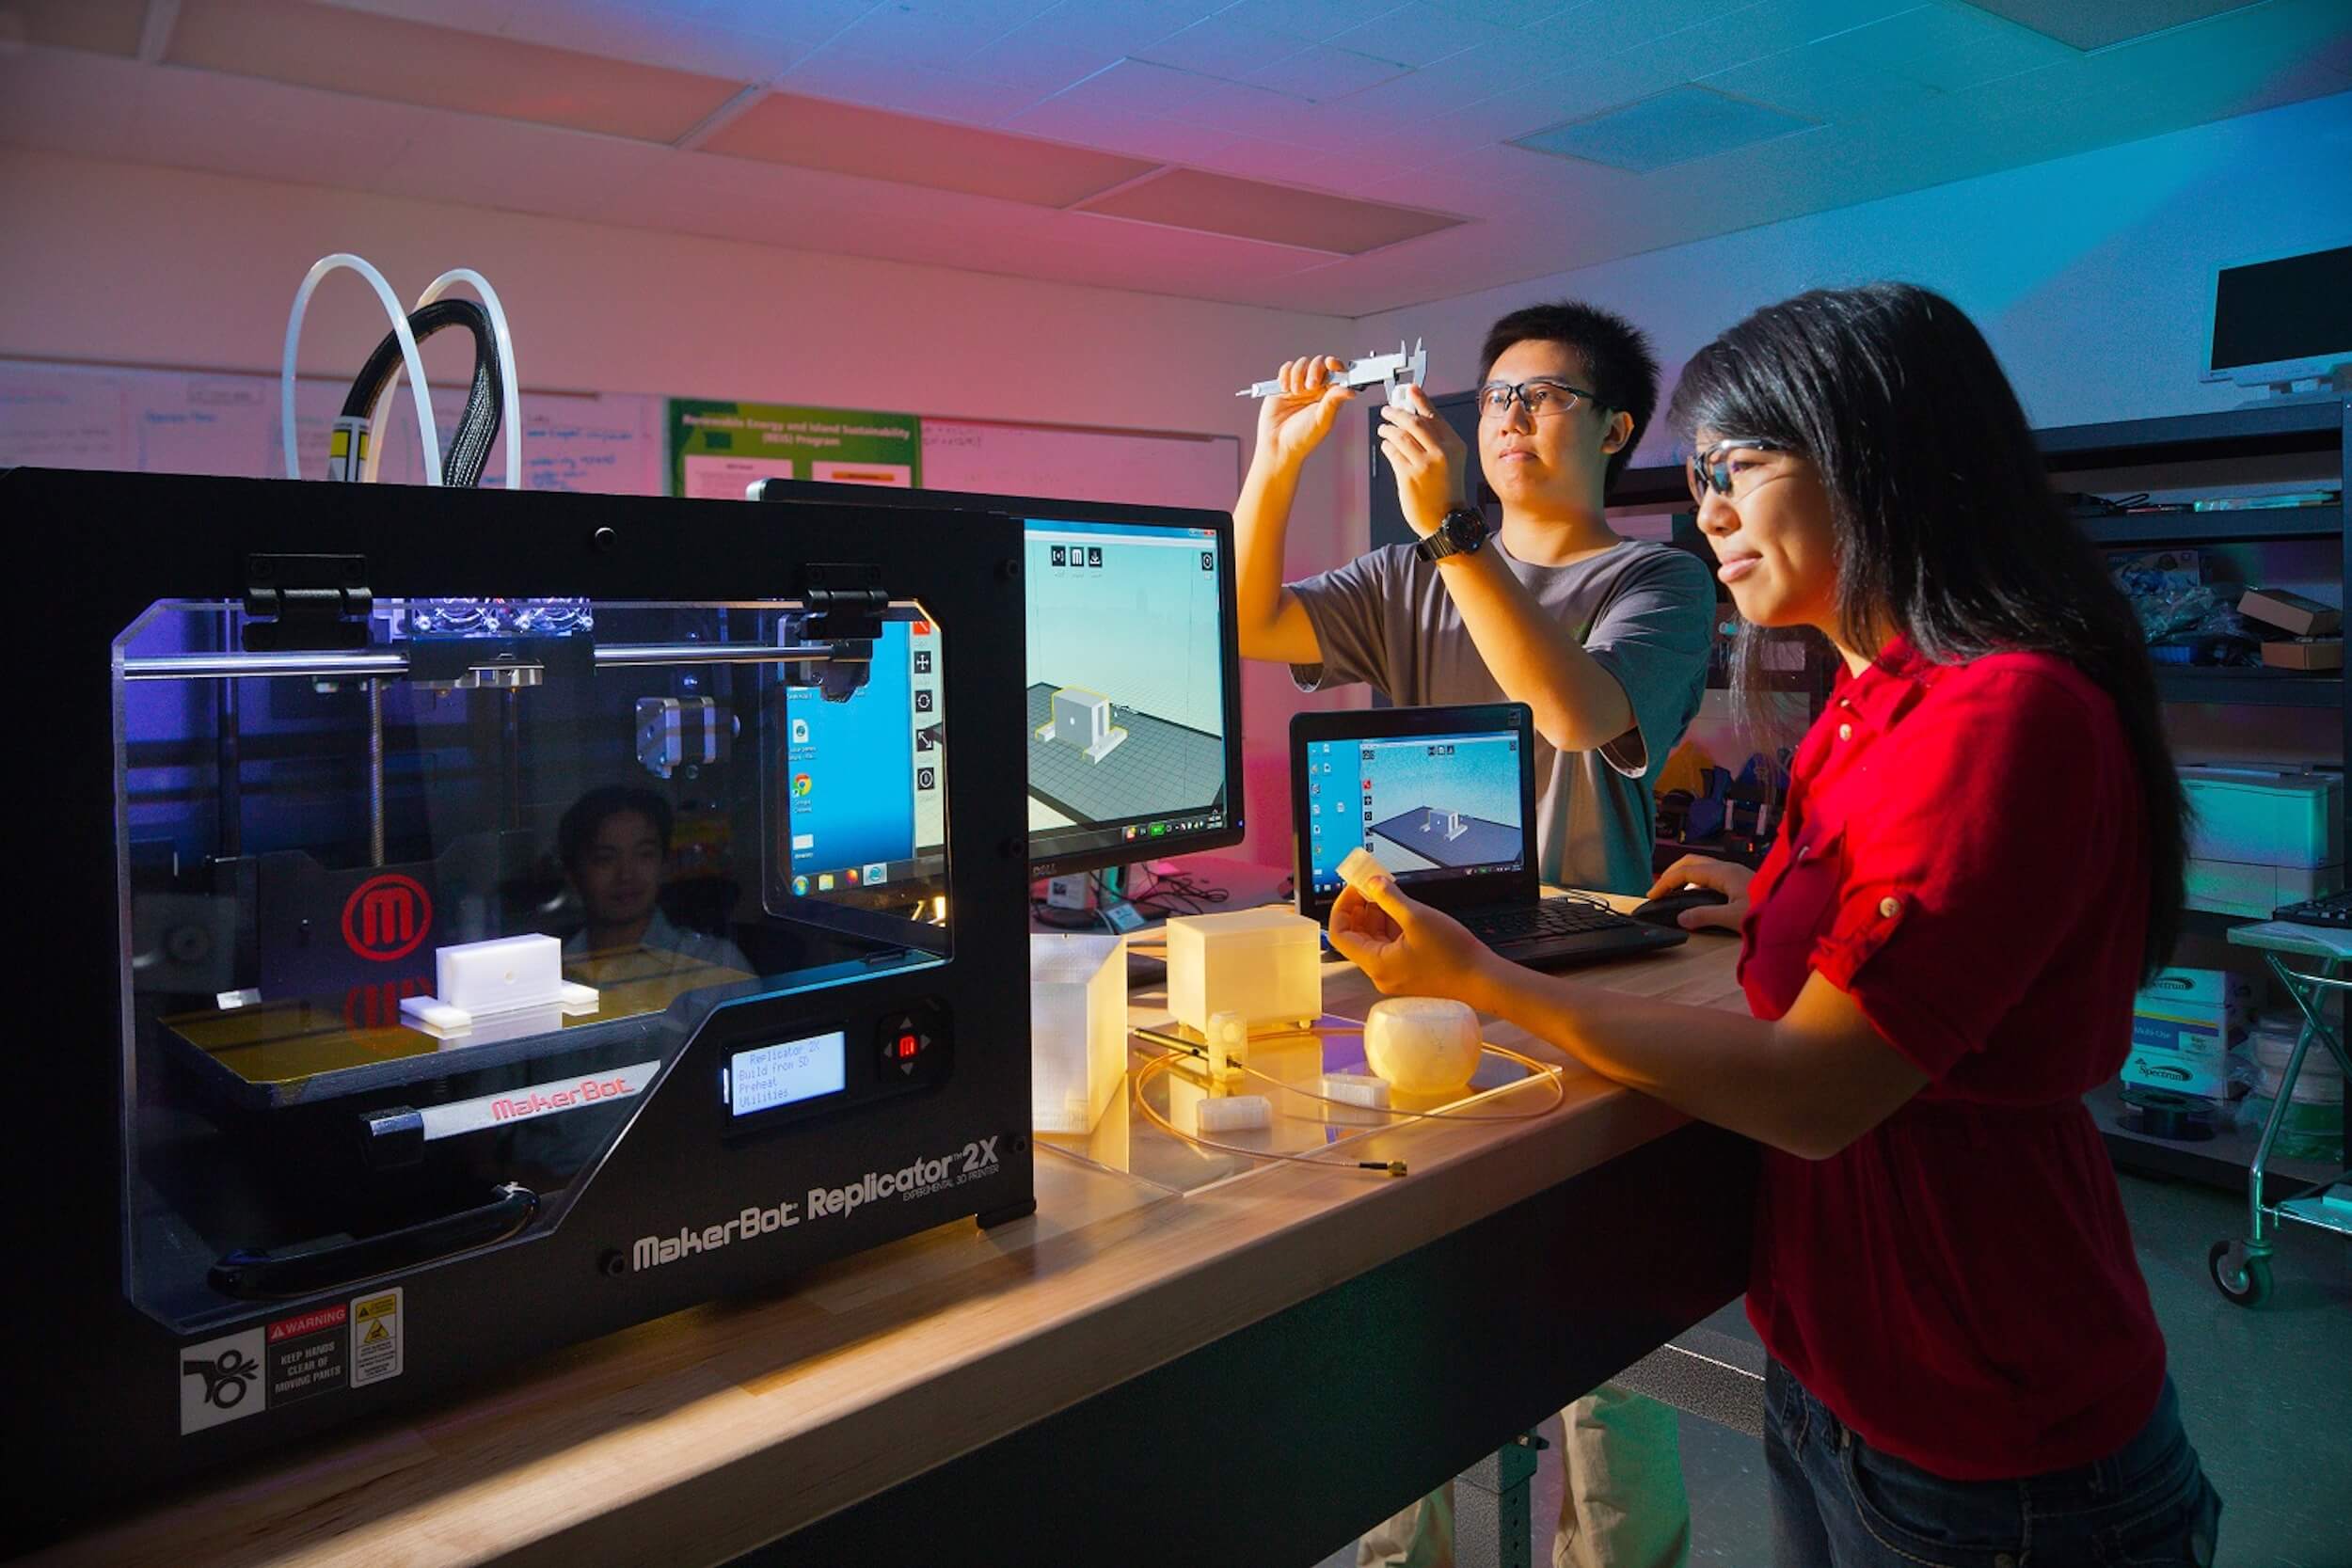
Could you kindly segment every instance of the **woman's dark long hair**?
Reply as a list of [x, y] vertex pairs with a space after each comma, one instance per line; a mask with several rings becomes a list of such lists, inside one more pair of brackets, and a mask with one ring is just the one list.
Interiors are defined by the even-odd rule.
[[[1905, 634], [1928, 659], [1953, 663], [2008, 650], [2045, 653], [2072, 662], [2113, 699], [2140, 781], [2152, 896], [2144, 957], [2150, 972], [2168, 962], [2180, 927], [2185, 857], [2185, 800], [2167, 743], [2141, 626], [2098, 554], [2058, 506], [2016, 395], [1978, 327], [1948, 300], [1915, 285], [1884, 283], [1806, 293], [1757, 311], [1700, 351], [1685, 368], [1669, 410], [1670, 426], [1682, 434], [1777, 438], [1814, 463], [1831, 500], [1838, 569], [1836, 613], [1849, 645], [1868, 646], [1887, 632]], [[1743, 626], [1735, 657], [1735, 695], [1744, 712], [1757, 718], [1761, 645], [1772, 637]]]

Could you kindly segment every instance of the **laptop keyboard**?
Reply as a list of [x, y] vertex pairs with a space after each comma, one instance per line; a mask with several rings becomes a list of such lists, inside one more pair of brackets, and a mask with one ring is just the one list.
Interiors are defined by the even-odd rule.
[[1491, 945], [1581, 933], [1617, 929], [1635, 924], [1629, 917], [1613, 911], [1570, 899], [1557, 898], [1543, 901], [1531, 909], [1480, 911], [1464, 919], [1468, 927]]

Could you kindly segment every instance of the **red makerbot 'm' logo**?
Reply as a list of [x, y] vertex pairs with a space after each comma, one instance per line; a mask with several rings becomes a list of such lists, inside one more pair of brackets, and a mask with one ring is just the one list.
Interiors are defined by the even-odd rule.
[[346, 947], [362, 958], [381, 962], [396, 960], [416, 950], [430, 931], [433, 916], [432, 901], [421, 884], [405, 875], [388, 873], [370, 879], [356, 889], [347, 901], [341, 919]]

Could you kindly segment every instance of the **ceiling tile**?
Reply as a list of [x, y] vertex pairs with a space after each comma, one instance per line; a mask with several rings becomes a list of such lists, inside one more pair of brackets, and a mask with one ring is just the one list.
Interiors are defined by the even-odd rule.
[[1232, 136], [1225, 144], [1206, 156], [1189, 161], [1200, 168], [1308, 187], [1315, 183], [1301, 177], [1304, 169], [1321, 155], [1295, 145], [1258, 137]]
[[168, 63], [377, 99], [661, 142], [675, 141], [739, 92], [743, 82], [619, 61], [584, 53], [282, 0], [186, 0], [165, 55]]
[[1361, 121], [1384, 130], [1407, 125], [1423, 118], [1455, 111], [1512, 86], [1525, 82], [1528, 73], [1525, 62], [1515, 57], [1507, 46], [1492, 46], [1466, 52], [1406, 75], [1334, 101], [1325, 108], [1327, 115], [1339, 119]]
[[1263, 87], [1205, 77], [1200, 94], [1171, 113], [1173, 118], [1254, 136], [1286, 141], [1327, 125], [1325, 106]]
[[1949, 93], [2053, 64], [2074, 54], [2067, 46], [2022, 28], [2007, 27], [1961, 47], [1913, 56], [1896, 68], [1902, 76]]
[[27, 43], [132, 58], [138, 52], [146, 11], [146, 0], [13, 0], [0, 10], [0, 43], [22, 45]]
[[1512, 29], [1443, 9], [1426, 0], [1414, 0], [1357, 26], [1330, 40], [1339, 46], [1416, 66], [1425, 66], [1472, 48], [1498, 43], [1515, 36]]
[[1052, 0], [882, 0], [834, 37], [832, 44], [869, 56], [940, 69], [954, 69], [962, 59], [1036, 18]]
[[1867, 71], [1897, 70], [1913, 59], [1963, 49], [2015, 31], [2005, 24], [1965, 8], [1922, 5], [1821, 40], [1820, 50], [1829, 56]]
[[[495, 30], [505, 37], [620, 60], [747, 81], [765, 80], [781, 72], [825, 41], [823, 33], [794, 36], [772, 30], [747, 30], [714, 18], [651, 12], [625, 0], [501, 0], [499, 5], [484, 8], [482, 16], [451, 24], [477, 31], [490, 31], [489, 16], [500, 17]], [[447, 10], [436, 1], [434, 12]]]
[[1429, 0], [1439, 8], [1476, 20], [1508, 27], [1521, 27], [1570, 8], [1570, 0]]
[[1920, 0], [1762, 0], [1727, 14], [1698, 36], [1679, 39], [1693, 76], [1711, 73], [1799, 46], [1915, 8]]
[[1213, 15], [1133, 54], [1151, 62], [1237, 81], [1247, 78], [1251, 72], [1309, 47], [1307, 40], [1232, 20]]
[[1137, 221], [1230, 235], [1352, 256], [1455, 226], [1458, 220], [1445, 215], [1361, 201], [1197, 170], [1171, 168], [1087, 201], [1079, 210]]
[[787, 92], [977, 125], [993, 124], [1029, 106], [1039, 99], [1038, 89], [1009, 86], [927, 67], [858, 55], [838, 46], [829, 46], [807, 57], [778, 80]]
[[715, 132], [703, 145], [704, 152], [1057, 208], [1146, 172], [1151, 165], [1113, 154], [786, 93], [769, 95]]
[[2059, 40], [2080, 51], [2099, 49], [2258, 4], [2263, 0], [2105, 0], [2089, 7], [2076, 0], [1972, 0], [1976, 6]]
[[1907, 75], [1863, 71], [1832, 53], [1827, 40], [1700, 79], [1700, 86], [1824, 122], [1845, 122], [1882, 114], [1898, 105], [1915, 103], [1934, 96], [1935, 89]]
[[958, 69], [966, 75], [1032, 89], [1042, 96], [1072, 87], [1117, 63], [1123, 54], [1120, 48], [1069, 40], [1057, 33], [1047, 22], [1031, 23], [966, 56]]
[[1097, 105], [1073, 108], [1057, 98], [1007, 122], [1007, 127], [1027, 135], [1054, 137], [1158, 165], [1168, 163], [1201, 164], [1237, 137], [1226, 131]]
[[1041, 28], [1073, 44], [1109, 49], [1116, 55], [1130, 55], [1190, 25], [1216, 8], [1216, 0], [1062, 0], [1027, 25], [1025, 30]]
[[1124, 59], [1051, 96], [1053, 101], [1066, 110], [1105, 110], [1142, 116], [1172, 115], [1196, 102], [1217, 85], [1209, 77], [1134, 59]]
[[[338, 8], [369, 12], [479, 32], [501, 32], [517, 0], [318, 0]], [[587, 10], [622, 4], [625, 0], [582, 0], [578, 8]]]
[[1240, 0], [1218, 13], [1244, 24], [1312, 41], [1327, 41], [1336, 36], [1365, 24], [1368, 19], [1390, 14], [1391, 0]]
[[1539, 30], [1572, 37], [1591, 57], [1613, 54], [1658, 38], [1677, 34], [1724, 17], [1740, 8], [1742, 0], [1646, 0], [1635, 5], [1622, 0], [1583, 0], [1583, 4], [1540, 22]]
[[157, 73], [124, 59], [95, 55], [67, 55], [36, 47], [0, 55], [0, 145], [70, 152], [91, 158], [138, 162], [147, 151], [136, 139], [133, 119], [142, 93]]
[[1405, 74], [1411, 68], [1394, 61], [1326, 45], [1312, 45], [1253, 74], [1248, 79], [1251, 84], [1315, 103], [1327, 102]]

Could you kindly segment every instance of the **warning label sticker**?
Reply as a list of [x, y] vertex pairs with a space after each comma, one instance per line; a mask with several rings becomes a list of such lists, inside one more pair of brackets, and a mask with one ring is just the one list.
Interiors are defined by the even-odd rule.
[[403, 1368], [402, 1289], [394, 1289], [353, 1299], [350, 1307], [350, 1386], [357, 1387], [400, 1375]]
[[269, 1388], [268, 1399], [273, 1406], [343, 1388], [348, 1370], [347, 1328], [351, 1309], [344, 1304], [339, 1303], [268, 1323], [266, 1330]]
[[266, 1407], [268, 1393], [262, 1385], [264, 1331], [258, 1327], [182, 1349], [179, 1354], [180, 1431], [184, 1435], [258, 1413]]

